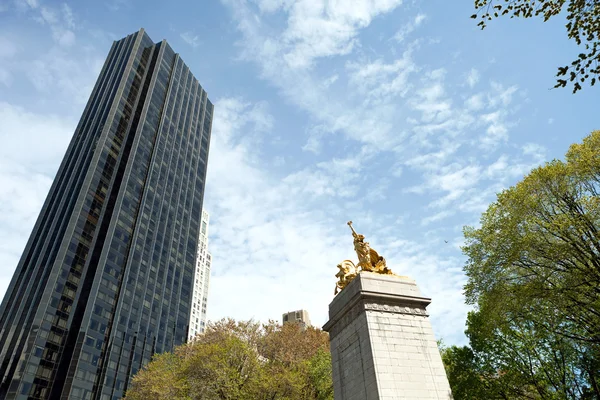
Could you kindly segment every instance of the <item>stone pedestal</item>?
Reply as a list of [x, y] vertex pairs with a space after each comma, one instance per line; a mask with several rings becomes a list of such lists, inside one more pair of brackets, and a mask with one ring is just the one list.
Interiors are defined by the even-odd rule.
[[422, 296], [415, 282], [411, 279], [366, 272], [361, 272], [349, 285], [336, 296], [329, 306], [329, 320], [322, 328], [329, 333], [333, 367], [334, 399], [340, 400], [453, 399], [426, 309], [431, 300]]

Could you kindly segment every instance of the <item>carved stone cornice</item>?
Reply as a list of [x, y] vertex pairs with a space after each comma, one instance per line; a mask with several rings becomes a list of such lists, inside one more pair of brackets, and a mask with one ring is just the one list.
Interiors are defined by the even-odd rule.
[[415, 303], [399, 303], [393, 304], [389, 302], [377, 302], [370, 300], [362, 300], [361, 302], [364, 310], [368, 310], [386, 312], [400, 314], [420, 315], [424, 316], [428, 316], [428, 314], [425, 307], [420, 305], [415, 306]]
[[330, 333], [331, 338], [335, 337], [351, 323], [356, 320], [360, 314], [367, 312], [379, 312], [396, 314], [419, 315], [417, 316], [427, 317], [429, 316], [423, 303], [403, 301], [377, 301], [371, 298], [362, 298], [353, 305], [339, 318], [335, 320], [330, 320], [323, 328]]

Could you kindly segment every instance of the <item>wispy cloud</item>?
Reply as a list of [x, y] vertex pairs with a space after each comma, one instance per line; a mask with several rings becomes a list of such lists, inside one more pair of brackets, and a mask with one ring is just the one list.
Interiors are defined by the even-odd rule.
[[472, 68], [469, 72], [467, 76], [467, 84], [472, 88], [479, 82], [480, 76], [480, 75], [477, 69], [473, 68]]
[[457, 212], [453, 210], [445, 210], [426, 217], [421, 220], [421, 225], [425, 225], [423, 226], [429, 225], [433, 223], [438, 222], [455, 214]]
[[[253, 316], [264, 320], [270, 303], [276, 302], [282, 311], [304, 307], [313, 310], [317, 321], [324, 320], [324, 311], [317, 309], [316, 304], [327, 301], [331, 289], [330, 270], [316, 267], [316, 258], [320, 258], [326, 263], [337, 263], [343, 252], [343, 241], [336, 241], [340, 231], [327, 215], [310, 207], [312, 197], [319, 194], [317, 189], [305, 194], [301, 189], [313, 187], [297, 180], [299, 176], [292, 174], [283, 183], [277, 183], [277, 178], [270, 175], [250, 142], [239, 141], [249, 132], [255, 135], [268, 134], [261, 122], [272, 118], [264, 107], [246, 103], [238, 99], [222, 99], [216, 102], [206, 204], [211, 213], [211, 252], [220, 256], [214, 261], [209, 312], [211, 316], [220, 315], [225, 309], [232, 317], [247, 318]], [[253, 312], [242, 306], [229, 294], [232, 290], [236, 292], [252, 293]], [[342, 161], [340, 174], [349, 167]], [[311, 175], [311, 171], [299, 171], [307, 176]], [[304, 299], [302, 304], [297, 303], [300, 298]]]
[[[257, 64], [263, 79], [276, 88], [281, 96], [308, 116], [304, 149], [320, 160], [294, 167], [289, 164], [286, 176], [278, 178], [278, 187], [288, 193], [290, 210], [325, 223], [322, 215], [306, 210], [306, 205], [315, 205], [332, 217], [343, 214], [366, 215], [372, 229], [383, 220], [416, 226], [427, 243], [418, 254], [423, 257], [438, 249], [442, 233], [450, 244], [442, 248], [443, 252], [457, 251], [455, 244], [460, 236], [460, 222], [451, 231], [445, 221], [473, 220], [504, 185], [532, 164], [532, 154], [498, 154], [506, 145], [515, 121], [517, 86], [491, 81], [474, 67], [466, 75], [451, 65], [419, 62], [420, 54], [430, 43], [420, 40], [407, 43], [406, 36], [426, 20], [423, 14], [411, 17], [410, 22], [399, 30], [398, 41], [388, 42], [389, 51], [366, 49], [361, 33], [376, 18], [384, 18], [400, 4], [359, 2], [351, 11], [342, 6], [331, 10], [326, 2], [304, 2], [264, 1], [254, 5], [245, 1], [226, 0], [240, 33], [240, 61]], [[464, 281], [459, 265], [451, 266], [437, 260], [448, 268], [448, 285], [433, 282], [419, 270], [415, 272], [426, 289], [433, 287], [455, 299], [455, 303], [437, 306], [447, 312], [454, 307], [457, 319], [464, 318], [460, 283]], [[411, 241], [415, 234], [389, 230], [381, 226], [387, 235], [381, 243]], [[383, 215], [370, 208], [383, 198], [396, 215]], [[353, 156], [341, 157], [327, 145], [331, 142]], [[270, 199], [284, 197], [278, 189], [265, 190]], [[411, 203], [409, 210], [399, 218], [397, 211], [416, 198], [423, 200]], [[430, 265], [422, 267], [441, 275], [447, 272]], [[251, 165], [259, 171], [262, 167], [259, 163]], [[235, 212], [221, 209], [225, 216]], [[268, 173], [257, 180], [270, 179]], [[394, 262], [405, 265], [392, 255]]]
[[76, 42], [76, 37], [74, 31], [75, 25], [75, 18], [71, 8], [65, 3], [58, 7], [47, 6], [39, 3], [35, 0], [28, 0], [27, 4], [31, 9], [34, 15], [34, 19], [41, 24], [45, 24], [50, 27], [54, 41], [61, 46], [68, 47], [72, 46]]
[[9, 71], [6, 70], [2, 68], [0, 68], [0, 84], [2, 84], [9, 87], [12, 81], [12, 77]]
[[356, 3], [351, 7], [340, 7], [336, 4], [323, 1], [297, 1], [289, 9], [287, 29], [283, 32], [281, 44], [284, 49], [283, 56], [288, 65], [293, 68], [301, 68], [310, 67], [317, 58], [349, 54], [357, 43], [356, 37], [360, 29], [369, 25], [374, 18], [381, 14], [387, 13], [401, 4], [401, 0], [390, 0], [388, 1], [361, 1]]
[[526, 143], [522, 148], [523, 154], [531, 156], [536, 163], [542, 163], [546, 158], [546, 148], [540, 144], [532, 143]]
[[389, 100], [389, 98], [397, 95], [402, 97], [406, 95], [411, 87], [408, 77], [418, 69], [411, 58], [410, 51], [404, 53], [402, 58], [396, 60], [392, 63], [388, 64], [381, 59], [376, 60], [372, 62], [367, 62], [360, 60], [346, 63], [346, 67], [349, 72], [349, 83], [360, 93], [370, 100]]
[[52, 182], [56, 170], [66, 148], [75, 126], [75, 121], [50, 114], [35, 114], [17, 106], [4, 102], [0, 102], [0, 139], [3, 144], [0, 148], [0, 184], [3, 189], [0, 193], [0, 261], [4, 267], [0, 271], [0, 292], [4, 294], [28, 237]]
[[39, 54], [38, 58], [23, 63], [24, 65], [23, 69], [30, 81], [38, 91], [49, 93], [53, 91], [57, 91], [69, 97], [69, 101], [74, 100], [78, 108], [86, 102], [94, 84], [94, 76], [91, 74], [98, 74], [102, 66], [103, 61], [100, 55], [81, 49], [79, 59], [74, 58], [71, 52], [68, 52], [59, 47], [50, 49], [45, 53]]
[[[352, 243], [345, 222], [351, 218], [397, 273], [414, 276], [424, 293], [435, 298], [430, 308], [437, 333], [460, 341], [466, 310], [461, 293], [465, 278], [460, 269], [464, 260], [455, 246], [461, 241], [460, 226], [475, 220], [496, 193], [545, 156], [545, 149], [532, 143], [513, 145], [509, 140], [517, 127], [522, 91], [510, 82], [494, 81], [485, 68], [478, 71], [439, 57], [439, 44], [409, 35], [429, 20], [399, 7], [400, 1], [357, 1], [351, 6], [323, 1], [259, 0], [225, 0], [235, 25], [236, 60], [246, 71], [258, 71], [258, 79], [252, 79], [252, 95], [244, 94], [245, 87], [225, 88], [230, 97], [210, 98], [216, 101], [205, 204], [212, 216], [211, 247], [214, 255], [209, 317], [228, 316], [266, 320], [290, 309], [307, 308], [317, 325], [326, 321], [326, 305], [331, 301], [336, 263], [352, 255]], [[30, 81], [36, 87], [34, 101], [45, 102], [65, 115], [85, 102], [105, 54], [86, 50], [79, 41], [62, 43], [51, 27], [52, 23], [79, 34], [76, 10], [44, 3], [22, 1], [23, 15], [36, 16], [48, 33], [44, 51], [23, 54], [18, 40], [13, 48], [5, 47], [1, 65], [9, 72], [9, 83]], [[55, 158], [38, 157], [33, 151], [31, 160], [15, 162], [22, 170], [9, 172], [17, 178], [4, 186], [31, 199], [17, 215], [30, 215], [22, 228], [27, 231], [39, 209]], [[10, 121], [31, 120], [38, 131], [30, 141], [54, 138], [58, 147], [72, 131], [72, 120], [7, 104], [0, 117]], [[380, 22], [399, 21], [401, 12], [407, 19], [405, 26], [378, 33]], [[189, 31], [180, 37], [192, 46], [202, 44], [198, 36]], [[398, 29], [405, 34], [403, 40], [384, 40]], [[49, 144], [50, 152], [57, 158], [65, 151]], [[242, 304], [230, 293], [244, 293], [247, 301]], [[287, 110], [298, 117], [291, 122], [284, 118]], [[20, 123], [11, 122], [11, 129], [24, 129]], [[12, 247], [23, 246], [27, 233]], [[24, 150], [13, 144], [10, 151], [17, 153]]]
[[[239, 141], [246, 134], [271, 135], [270, 131], [258, 128], [256, 121], [269, 120], [268, 110], [237, 99], [220, 99], [216, 104], [206, 201], [205, 205], [211, 212], [211, 250], [214, 254], [209, 319], [227, 315], [237, 318], [256, 318], [262, 320], [279, 317], [274, 312], [300, 308], [308, 309], [315, 324], [323, 324], [327, 318], [327, 306], [333, 295], [334, 266], [352, 252], [351, 236], [344, 223], [351, 215], [359, 230], [366, 233], [373, 247], [379, 250], [398, 273], [412, 275], [427, 291], [452, 303], [438, 301], [429, 308], [441, 324], [463, 319], [467, 308], [462, 302], [460, 286], [465, 279], [456, 271], [457, 261], [426, 255], [430, 245], [398, 236], [398, 221], [369, 213], [351, 199], [372, 200], [372, 195], [383, 196], [390, 182], [386, 179], [367, 185], [363, 173], [362, 157], [331, 160], [291, 172], [281, 180], [269, 173], [269, 166], [253, 155], [255, 149], [250, 142]], [[249, 300], [246, 307], [231, 296], [232, 292], [245, 293]], [[427, 276], [437, 276], [436, 284], [429, 285]], [[431, 223], [441, 220], [446, 214], [431, 217]], [[370, 157], [366, 149], [362, 156]], [[338, 197], [344, 201], [334, 201]]]
[[408, 23], [403, 25], [396, 33], [392, 38], [398, 42], [403, 42], [407, 36], [417, 29], [426, 19], [426, 14], [419, 14], [414, 17], [414, 19]]
[[17, 47], [14, 42], [14, 41], [9, 39], [8, 37], [0, 36], [0, 59], [5, 58], [10, 58], [14, 57], [17, 52]]
[[109, 0], [104, 3], [106, 7], [110, 10], [114, 12], [116, 12], [125, 8], [130, 8], [131, 6], [131, 0]]
[[202, 44], [198, 35], [196, 35], [190, 31], [187, 32], [181, 33], [180, 36], [183, 40], [185, 42], [194, 48], [198, 47]]

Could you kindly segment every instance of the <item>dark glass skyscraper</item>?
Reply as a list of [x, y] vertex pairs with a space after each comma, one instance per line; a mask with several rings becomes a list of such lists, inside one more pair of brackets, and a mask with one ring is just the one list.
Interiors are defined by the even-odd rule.
[[41, 211], [0, 308], [0, 399], [118, 399], [122, 397], [132, 376], [156, 353], [167, 351], [186, 341], [211, 129], [213, 106], [189, 69], [165, 41], [156, 44], [141, 30], [113, 44]]

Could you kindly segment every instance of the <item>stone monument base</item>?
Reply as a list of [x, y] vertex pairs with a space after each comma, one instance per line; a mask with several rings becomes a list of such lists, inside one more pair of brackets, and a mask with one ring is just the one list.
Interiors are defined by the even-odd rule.
[[452, 399], [452, 395], [426, 309], [431, 300], [422, 296], [415, 282], [409, 278], [365, 272], [360, 272], [333, 300], [329, 306], [329, 320], [323, 327], [330, 335], [335, 400], [343, 400]]

